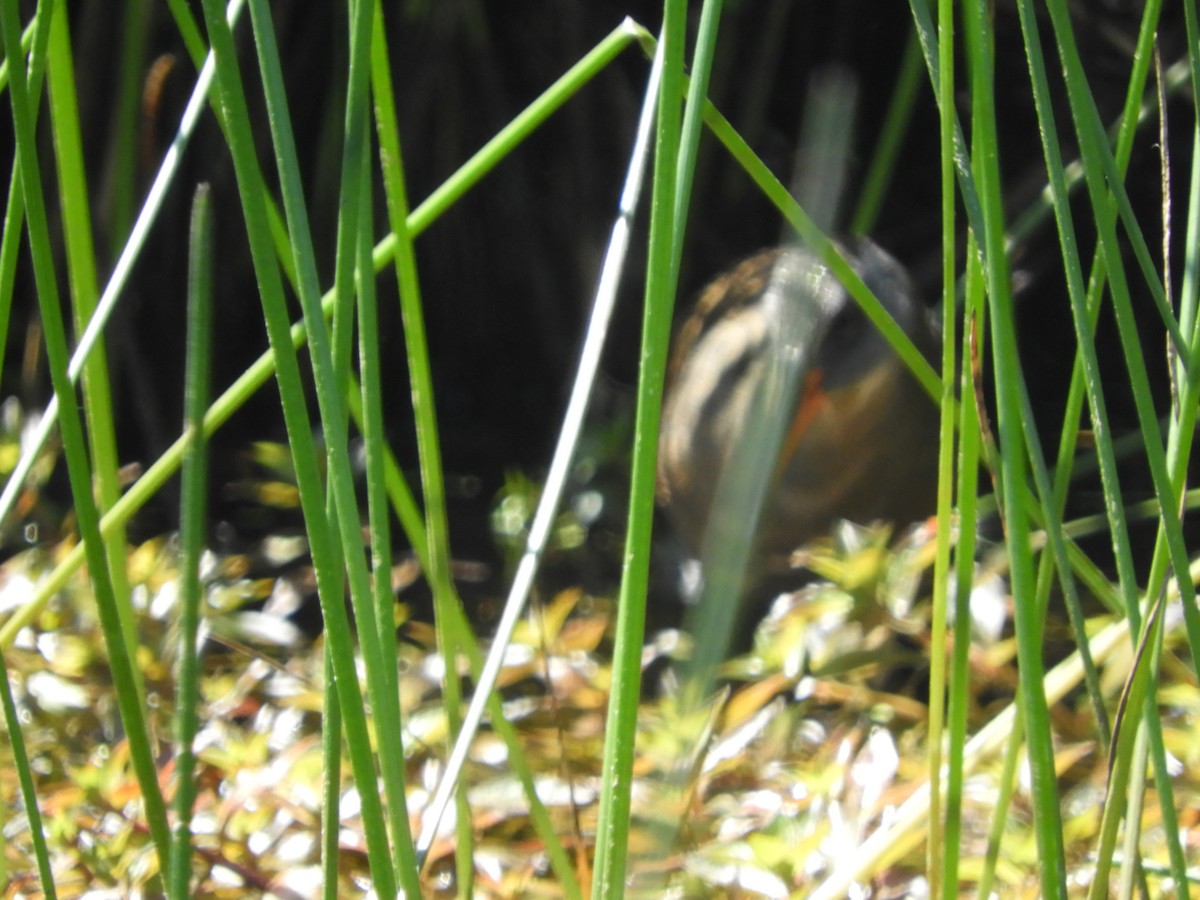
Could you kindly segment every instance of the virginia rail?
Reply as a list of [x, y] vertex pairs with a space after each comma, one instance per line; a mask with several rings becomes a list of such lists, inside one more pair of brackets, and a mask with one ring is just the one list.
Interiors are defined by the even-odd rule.
[[[793, 550], [827, 531], [837, 518], [863, 523], [881, 519], [902, 526], [931, 514], [935, 506], [938, 422], [938, 408], [856, 303], [818, 257], [800, 246], [791, 245], [762, 252], [740, 263], [703, 290], [695, 308], [677, 333], [663, 406], [658, 467], [658, 496], [689, 552], [699, 557], [706, 526], [724, 511], [714, 508], [715, 489], [746, 423], [755, 393], [762, 390], [765, 354], [778, 351], [770, 336], [774, 325], [763, 301], [769, 285], [789, 304], [799, 305], [816, 320], [793, 407], [785, 411], [790, 421], [767, 490], [756, 534], [755, 565], [776, 573]], [[872, 242], [862, 240], [842, 249], [844, 257], [924, 355], [932, 359], [938, 341], [925, 309], [915, 300], [904, 268]]]

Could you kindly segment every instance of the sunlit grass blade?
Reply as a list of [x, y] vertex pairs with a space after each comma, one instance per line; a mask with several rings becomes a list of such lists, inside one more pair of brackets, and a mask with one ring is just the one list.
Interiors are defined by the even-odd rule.
[[184, 0], [167, 0], [167, 5], [175, 21], [181, 37], [194, 64], [199, 69], [208, 50], [205, 44], [197, 22], [190, 8]]
[[963, 24], [972, 102], [971, 118], [974, 168], [983, 216], [982, 247], [995, 372], [1001, 464], [1002, 513], [1009, 556], [1026, 746], [1031, 774], [1031, 790], [1043, 896], [1066, 898], [1066, 874], [1053, 745], [1043, 674], [1042, 648], [1044, 623], [1036, 604], [1034, 571], [1025, 501], [1028, 447], [1039, 438], [1023, 417], [1021, 367], [1014, 325], [1011, 286], [1004, 244], [1005, 233], [994, 102], [994, 46], [989, 13], [982, 3], [968, 2]]
[[[937, 516], [939, 524], [934, 572], [930, 644], [929, 752], [930, 808], [927, 847], [930, 896], [949, 895], [957, 880], [958, 851], [956, 838], [961, 822], [962, 745], [965, 735], [967, 685], [964, 676], [969, 617], [965, 614], [972, 580], [979, 441], [974, 405], [966, 402], [958, 410], [963, 436], [958, 474], [960, 511], [954, 653], [949, 700], [946, 691], [946, 661], [943, 652], [947, 629], [951, 564], [951, 529], [948, 525], [953, 515], [955, 426], [953, 388], [959, 366], [955, 350], [956, 320], [955, 180], [954, 169], [955, 118], [954, 111], [953, 3], [941, 0], [938, 5], [938, 75], [935, 86], [939, 116], [942, 253], [942, 348], [941, 371], [943, 394], [940, 405]], [[941, 780], [943, 715], [951, 719], [950, 768], [944, 806]], [[920, 66], [920, 46], [914, 33], [906, 53], [906, 71]], [[888, 121], [899, 117], [904, 76], [898, 82]], [[969, 358], [969, 334], [964, 326], [963, 359]], [[859, 206], [859, 214], [866, 215], [870, 207]], [[967, 384], [966, 369], [963, 365], [963, 386]], [[968, 321], [973, 321], [973, 311], [967, 311]]]
[[190, 895], [192, 813], [196, 790], [194, 779], [196, 760], [193, 744], [198, 724], [200, 662], [198, 641], [203, 597], [200, 567], [206, 534], [207, 478], [207, 445], [203, 431], [203, 417], [208, 401], [211, 362], [212, 322], [213, 225], [210, 186], [202, 183], [195, 192], [189, 242], [188, 343], [186, 354], [184, 432], [189, 440], [181, 475], [180, 569], [181, 573], [179, 659], [175, 705], [175, 763], [174, 834], [167, 894], [175, 900], [183, 900]]
[[693, 59], [690, 69], [680, 140], [680, 153], [675, 190], [674, 239], [671, 255], [676, 270], [671, 279], [678, 279], [678, 267], [682, 258], [684, 242], [703, 121], [703, 117], [716, 47], [723, 0], [706, 0], [702, 6]]
[[[191, 10], [183, 0], [167, 0], [167, 4], [189, 55], [198, 73], [202, 73], [205, 67], [210, 64], [207, 60], [209, 49], [205, 44]], [[296, 276], [287, 229], [273, 197], [269, 193], [266, 197], [268, 222], [278, 259], [287, 280], [294, 288]], [[223, 108], [214, 99], [211, 108], [223, 133], [228, 141], [228, 129]], [[246, 0], [229, 0], [227, 18], [232, 26], [236, 21]]]
[[[372, 90], [381, 169], [391, 231], [397, 245], [393, 260], [397, 278], [415, 420], [424, 504], [423, 533], [418, 534], [410, 527], [408, 537], [420, 555], [423, 569], [433, 588], [436, 608], [449, 621], [448, 609], [459, 602], [451, 579], [443, 470], [430, 363], [413, 241], [413, 234], [391, 75], [381, 3], [375, 2], [372, 42]], [[397, 510], [404, 522], [403, 511], [398, 505]]]
[[[1138, 629], [1140, 620], [1130, 545], [1116, 469], [1113, 446], [1092, 338], [1096, 304], [1087, 307], [1070, 208], [1066, 201], [1066, 179], [1058, 147], [1032, 5], [1023, 1], [1019, 6], [1031, 70], [1054, 207], [1065, 264], [1079, 350], [1072, 382], [1072, 394], [1078, 397], [1080, 383], [1086, 386], [1105, 493], [1119, 581], [1132, 627]], [[1177, 879], [1184, 877], [1184, 862], [1176, 827], [1170, 827], [1175, 815], [1161, 726], [1155, 704], [1149, 702], [1134, 708], [1145, 713], [1145, 731], [1155, 762], [1155, 774], [1168, 835], [1168, 850]], [[1060, 444], [1060, 464], [1050, 517], [1061, 516], [1074, 448], [1079, 401], [1069, 401]], [[1145, 72], [1144, 64], [1133, 73], [1116, 159], [1116, 166], [1123, 172], [1128, 158], [1136, 98], [1140, 96]], [[1062, 579], [1068, 607], [1081, 649], [1086, 646], [1079, 603], [1070, 578]], [[1088, 677], [1099, 735], [1107, 742], [1109, 723], [1099, 693], [1098, 680], [1094, 673]], [[1145, 55], [1157, 23], [1158, 4], [1147, 4], [1139, 42]], [[1050, 591], [1045, 578], [1039, 592], [1042, 604]]]
[[678, 269], [673, 257], [679, 143], [680, 139], [686, 4], [675, 0], [667, 0], [664, 11], [661, 85], [657, 110], [647, 273], [644, 296], [643, 323], [627, 535], [617, 618], [613, 665], [613, 688], [609, 701], [601, 779], [610, 789], [602, 792], [597, 830], [592, 896], [599, 898], [620, 897], [624, 890], [631, 805], [631, 782], [640, 678], [640, 657], [644, 634], [649, 558], [654, 507], [654, 487], [661, 399], [676, 285], [673, 277]]
[[[59, 3], [52, 20], [48, 53], [48, 79], [51, 129], [53, 133], [72, 314], [76, 334], [82, 334], [95, 311], [99, 293], [89, 197], [75, 83], [74, 64], [68, 25], [68, 6]], [[96, 485], [99, 512], [107, 512], [119, 498], [121, 490], [109, 369], [105, 347], [99, 342], [92, 350], [82, 372], [82, 392], [87, 433]], [[126, 569], [126, 539], [120, 529], [104, 538], [116, 603], [131, 656], [135, 655], [136, 633]], [[146, 696], [140, 670], [134, 667], [140, 697]]]
[[[371, 154], [370, 52], [374, 4], [371, 0], [355, 0], [348, 8], [349, 54], [339, 186], [335, 265], [335, 327], [331, 358], [326, 358], [320, 333], [324, 324], [311, 240], [292, 217], [292, 211], [304, 205], [299, 166], [286, 112], [286, 97], [278, 61], [264, 60], [264, 86], [273, 97], [272, 112], [279, 120], [274, 136], [281, 179], [295, 191], [290, 201], [285, 200], [294, 242], [309, 257], [305, 262], [297, 257], [297, 267], [307, 264], [311, 269], [307, 290], [301, 290], [301, 303], [309, 330], [310, 350], [328, 457], [328, 477], [341, 539], [360, 650], [364, 660], [372, 719], [377, 735], [400, 734], [401, 726], [396, 680], [395, 633], [384, 639], [362, 547], [361, 519], [351, 467], [345, 389], [349, 379], [360, 227], [373, 221], [359, 209], [372, 202], [370, 170], [367, 162]], [[398, 879], [403, 865], [405, 885], [416, 885], [404, 797], [405, 777], [403, 755], [389, 751], [381, 740], [376, 754], [383, 781], [386, 812], [392, 838], [392, 880]], [[252, 7], [259, 42], [271, 29], [264, 3]], [[455, 710], [458, 704], [448, 696], [447, 709]], [[266, 86], [266, 80], [276, 81], [273, 89]], [[458, 687], [452, 677], [446, 683]]]
[[[147, 822], [162, 872], [167, 871], [170, 839], [164, 802], [157, 780], [157, 772], [130, 655], [113, 592], [99, 526], [99, 516], [92, 495], [92, 483], [82, 425], [68, 371], [68, 350], [57, 285], [26, 78], [20, 65], [11, 68], [9, 91], [24, 196], [31, 253], [52, 384], [64, 411], [60, 425], [80, 535], [84, 544], [113, 676], [117, 686], [117, 698], [130, 749], [132, 763], [141, 791]], [[0, 25], [6, 57], [20, 59], [20, 26], [15, 0], [0, 3]]]
[[[1098, 367], [1086, 313], [1081, 263], [1068, 204], [1065, 177], [1050, 105], [1049, 89], [1031, 5], [1021, 2], [1019, 9], [1022, 24], [1047, 168], [1050, 174], [1051, 192], [1072, 307], [1076, 312], [1076, 335], [1081, 369], [1087, 376], [1092, 421], [1100, 451], [1111, 459], [1111, 447], [1105, 401], [1098, 375]], [[1053, 488], [1049, 483], [1039, 441], [1030, 443], [1031, 461], [1043, 512], [1043, 522], [1052, 552], [1042, 556], [1037, 579], [1037, 608], [1044, 610], [1048, 606], [1054, 572], [1057, 568], [1068, 614], [1085, 667], [1086, 681], [1099, 737], [1104, 746], [1110, 741], [1111, 729], [1099, 683], [1099, 677], [1087, 651], [1087, 637], [1081, 601], [1067, 559], [1062, 526], [1062, 518], [1078, 420], [1076, 411], [1064, 417], [1058, 460], [1065, 469], [1059, 471]], [[1033, 421], [1027, 393], [1023, 389], [1021, 401], [1026, 419]], [[1118, 503], [1112, 504], [1114, 523], [1123, 529], [1124, 521]]]
[[[1187, 560], [1176, 508], [1179, 499], [1173, 495], [1165, 454], [1158, 428], [1146, 367], [1132, 310], [1132, 304], [1111, 215], [1114, 192], [1119, 210], [1128, 204], [1115, 173], [1115, 165], [1104, 138], [1078, 55], [1065, 5], [1055, 0], [1047, 4], [1054, 30], [1060, 59], [1064, 69], [1073, 118], [1084, 161], [1085, 177], [1112, 290], [1112, 300], [1148, 463], [1156, 495], [1163, 509], [1162, 524], [1172, 567], [1181, 582], [1186, 582]], [[1196, 642], [1200, 644], [1200, 618], [1193, 612], [1187, 620]], [[1147, 277], [1147, 285], [1153, 295], [1156, 281], [1161, 294], [1161, 280]], [[1184, 583], [1185, 597], [1194, 598], [1194, 589]], [[1163, 576], [1161, 567], [1156, 576]]]
[[[355, 663], [351, 631], [340, 588], [345, 565], [335, 528], [325, 513], [323, 492], [314, 442], [271, 234], [264, 199], [266, 193], [257, 164], [246, 101], [232, 36], [217, 0], [205, 0], [205, 19], [216, 62], [216, 82], [226, 112], [232, 156], [269, 338], [275, 354], [276, 373], [318, 585], [324, 620], [326, 640], [330, 642], [352, 768], [363, 806], [363, 821], [374, 888], [382, 895], [392, 896], [395, 886], [380, 796], [375, 790], [375, 767]], [[316, 334], [321, 343], [312, 347], [326, 386], [321, 392], [327, 404], [332, 392], [330, 351], [325, 322], [318, 311], [316, 324], [309, 308], [305, 319], [311, 341]], [[330, 424], [342, 417], [325, 409]], [[334, 441], [329, 449], [338, 452]]]
[[[1136, 252], [1139, 236], [1129, 222], [1123, 190], [1111, 175], [1102, 183], [1099, 172], [1111, 173], [1115, 167], [1100, 136], [1095, 110], [1080, 63], [1065, 8], [1054, 2], [1048, 6], [1065, 75], [1072, 113], [1085, 162], [1085, 175], [1112, 287], [1113, 304], [1147, 458], [1161, 512], [1159, 537], [1148, 580], [1150, 596], [1162, 597], [1168, 561], [1184, 596], [1183, 608], [1194, 659], [1200, 648], [1200, 620], [1194, 608], [1195, 591], [1186, 573], [1188, 567], [1178, 514], [1178, 501], [1182, 473], [1186, 468], [1186, 452], [1168, 458], [1159, 436], [1146, 371], [1112, 223], [1110, 189], [1115, 198]], [[1101, 864], [1093, 890], [1100, 891], [1107, 882], [1106, 868], [1110, 861], [1131, 767], [1145, 764], [1131, 760], [1135, 743], [1132, 738], [1146, 709], [1140, 701], [1125, 705], [1122, 712], [1137, 717], [1134, 721], [1119, 721], [1105, 815], [1097, 854]], [[1154, 660], [1158, 651], [1146, 641], [1161, 632], [1156, 628], [1139, 636], [1139, 660]], [[1146, 277], [1150, 292], [1157, 296], [1155, 278]], [[1190, 359], [1190, 350], [1180, 346], [1180, 352]], [[1171, 331], [1172, 317], [1163, 317]], [[1140, 691], [1132, 691], [1130, 696], [1136, 698]]]
[[[991, 813], [992, 819], [981, 874], [979, 879], [977, 897], [992, 897], [997, 867], [1001, 859], [1003, 840], [1018, 782], [1018, 769], [1021, 761], [1024, 733], [1020, 716], [1013, 718], [1011, 724], [1012, 730], [1004, 747], [1004, 753], [1000, 770], [997, 776], [997, 790]], [[1020, 702], [1019, 690], [1013, 706]]]
[[[452, 610], [460, 604], [450, 575], [450, 558], [444, 477], [436, 417], [433, 386], [412, 235], [406, 223], [410, 213], [399, 134], [395, 116], [385, 32], [380, 4], [374, 0], [368, 5], [373, 26], [370, 64], [375, 100], [376, 129], [380, 140], [380, 158], [389, 219], [397, 244], [395, 265], [414, 413], [424, 507], [426, 576], [433, 590], [437, 642], [444, 659], [457, 660], [464, 636], [455, 628], [456, 617]], [[461, 884], [473, 879], [472, 861], [474, 841], [465, 789], [457, 793], [458, 804], [456, 852], [457, 874]], [[443, 686], [449, 736], [463, 737], [462, 694], [455, 665], [447, 666]], [[423, 853], [409, 843], [405, 850], [412, 865]], [[369, 143], [369, 130], [364, 125], [364, 134]]]
[[[0, 651], [0, 667], [5, 675], [0, 686], [0, 701], [3, 705], [5, 725], [34, 853], [43, 894], [49, 900], [57, 896], [33, 772], [30, 764], [17, 708], [13, 697], [8, 664]], [[19, 161], [14, 161], [6, 215], [4, 221], [2, 249], [0, 253], [0, 359], [8, 324], [15, 274], [16, 252], [18, 248], [24, 209], [20, 180]], [[29, 49], [35, 27], [40, 23], [40, 48], [34, 55], [44, 60], [49, 30], [48, 16], [43, 16], [30, 24], [23, 36], [24, 49]], [[0, 878], [8, 878], [7, 863], [0, 863]], [[33, 87], [35, 96], [40, 90], [40, 76]], [[5, 59], [5, 84], [7, 64]], [[0, 844], [0, 850], [8, 849]]]
[[[380, 357], [375, 276], [371, 263], [372, 212], [370, 203], [362, 203], [359, 210], [358, 255], [356, 262], [356, 283], [358, 302], [358, 354], [362, 385], [364, 446], [371, 553], [372, 601], [375, 607], [379, 646], [383, 657], [384, 690], [391, 696], [398, 697], [398, 650], [391, 576], [391, 535], [384, 463], [387, 448], [382, 396], [383, 369]], [[414, 896], [420, 889], [405, 792], [401, 790], [395, 797], [390, 797], [388, 810], [397, 878], [404, 891]], [[400, 728], [387, 743], [386, 753], [403, 761], [403, 732]], [[360, 177], [369, 184], [369, 146], [369, 142], [363, 144]], [[405, 784], [402, 771], [399, 785]]]
[[[43, 19], [40, 13], [24, 28], [21, 37], [21, 54], [18, 58], [24, 60], [29, 58], [31, 62], [41, 60], [32, 69], [40, 68], [45, 62], [45, 48], [44, 44], [32, 57], [27, 57], [34, 45], [34, 36], [39, 22], [44, 22], [48, 28], [49, 16]], [[6, 56], [4, 59], [0, 59], [0, 91], [6, 89], [8, 84], [9, 66], [10, 57]], [[42, 12], [48, 13], [53, 7], [53, 2], [42, 7]], [[40, 81], [41, 74], [39, 72], [38, 77]], [[31, 80], [31, 85], [35, 83]]]
[[[24, 230], [24, 198], [21, 188], [20, 159], [13, 159], [0, 244], [0, 372], [3, 368], [16, 281], [18, 255]], [[41, 96], [46, 69], [53, 3], [47, 3], [40, 14], [27, 26], [22, 36], [22, 50], [28, 54], [28, 80], [30, 98], [37, 98]], [[5, 58], [0, 64], [0, 90], [7, 85], [9, 59]], [[40, 104], [35, 103], [32, 114], [36, 126]], [[5, 518], [0, 512], [0, 523]], [[19, 58], [26, 59], [24, 54]]]
[[[1061, 515], [1072, 470], [1078, 432], [1077, 425], [1084, 389], [1087, 394], [1110, 526], [1115, 548], [1118, 580], [1135, 628], [1137, 620], [1137, 588], [1133, 573], [1127, 526], [1124, 515], [1106, 401], [1101, 384], [1099, 364], [1094, 347], [1094, 331], [1104, 270], [1094, 268], [1090, 291], [1084, 289], [1083, 270], [1070, 206], [1067, 200], [1067, 183], [1054, 120], [1051, 111], [1046, 71], [1036, 31], [1031, 4], [1021, 2], [1019, 6], [1033, 82], [1035, 106], [1038, 112], [1051, 196], [1066, 275], [1067, 289], [1074, 321], [1077, 345], [1076, 358], [1060, 441], [1054, 495], [1054, 513]], [[1118, 157], [1127, 160], [1132, 128], [1122, 129], [1124, 143], [1118, 145]], [[1136, 73], [1129, 94], [1137, 91]]]
[[[13, 767], [20, 789], [23, 810], [26, 817], [43, 896], [48, 900], [56, 898], [55, 882], [33, 772], [27, 752], [18, 711], [13, 697], [11, 684], [8, 675], [9, 667], [0, 651], [0, 671], [4, 672], [0, 686], [0, 702], [3, 706], [6, 735], [13, 762]], [[8, 878], [7, 862], [0, 862], [0, 878]], [[0, 849], [6, 850], [5, 839], [0, 844]]]
[[[4, 674], [0, 697], [4, 711], [5, 726], [37, 866], [41, 888], [47, 900], [53, 900], [57, 895], [33, 773], [26, 748], [22, 728], [8, 675], [9, 667], [0, 651], [0, 667]], [[12, 168], [0, 247], [0, 369], [4, 358], [15, 282], [17, 254], [23, 232], [24, 204], [19, 160], [15, 160]], [[25, 29], [21, 37], [22, 61], [30, 54], [29, 88], [32, 96], [40, 96], [50, 31], [50, 16], [51, 4], [47, 4], [42, 15], [36, 17]], [[8, 85], [9, 56], [0, 62], [0, 90]], [[7, 864], [0, 864], [0, 878], [8, 878]]]
[[[949, 581], [953, 564], [954, 592], [953, 652], [949, 661], [949, 690], [945, 716], [950, 738], [946, 744], [944, 804], [940, 798], [943, 767], [940, 750], [942, 740], [932, 720], [933, 696], [944, 691], [933, 668], [941, 646], [931, 628], [931, 646], [935, 648], [930, 675], [931, 710], [929, 763], [931, 792], [928, 853], [931, 881], [941, 878], [942, 897], [956, 896], [959, 882], [968, 720], [972, 692], [969, 664], [972, 623], [970, 599], [975, 585], [980, 510], [978, 501], [981, 454], [980, 411], [969, 398], [958, 408], [958, 455], [956, 461], [957, 511], [947, 509], [949, 479], [943, 462], [939, 484], [938, 523], [957, 521], [957, 528], [944, 526], [938, 528], [938, 559], [935, 563], [934, 609], [945, 608], [944, 617], [949, 615]], [[979, 314], [982, 303], [982, 280], [973, 240], [969, 239], [964, 257], [968, 264], [962, 334], [961, 368], [957, 379], [961, 396], [973, 397], [973, 368], [983, 352], [987, 321]], [[950, 401], [944, 399], [941, 444], [944, 452], [952, 442], [946, 431], [954, 426], [944, 418]], [[952, 167], [946, 160], [943, 169], [943, 189], [953, 197], [954, 183]], [[943, 311], [949, 313], [956, 302], [952, 283], [944, 285]], [[953, 239], [944, 240], [944, 260], [953, 256]], [[943, 151], [949, 145], [949, 123], [943, 118]], [[943, 370], [947, 385], [956, 383], [954, 373]], [[939, 565], [945, 565], [944, 584], [939, 584]], [[955, 330], [947, 326], [943, 339], [949, 341]], [[954, 540], [952, 559], [946, 557], [949, 543]], [[950, 266], [944, 266], [943, 275], [948, 278]], [[952, 359], [944, 358], [944, 367], [948, 367]], [[943, 851], [931, 845], [938, 840]], [[954, 356], [944, 347], [944, 357]], [[950, 90], [944, 81], [941, 89]]]
[[[983, 215], [969, 152], [956, 111], [952, 109], [944, 114], [953, 120], [953, 149], [952, 156], [956, 178], [967, 221], [967, 226], [976, 236], [981, 252], [988, 252], [982, 244]], [[940, 47], [939, 37], [929, 13], [928, 0], [909, 0], [915, 28], [922, 51], [934, 94], [940, 104], [947, 103], [942, 86], [943, 52]], [[952, 55], [946, 54], [944, 58], [951, 59]]]
[[343, 722], [338, 691], [333, 687], [336, 679], [330, 642], [325, 641], [322, 648], [324, 686], [322, 712], [321, 753], [323, 761], [321, 795], [321, 870], [323, 875], [322, 896], [328, 900], [337, 900], [339, 893], [341, 815], [340, 810], [342, 794]]
[[3, 365], [12, 310], [17, 270], [17, 260], [23, 234], [24, 204], [19, 182], [20, 177], [18, 163], [14, 161], [5, 205], [2, 236], [0, 236], [0, 365]]

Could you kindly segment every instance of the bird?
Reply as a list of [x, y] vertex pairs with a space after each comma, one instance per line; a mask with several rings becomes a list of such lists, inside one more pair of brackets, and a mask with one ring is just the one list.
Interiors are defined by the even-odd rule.
[[[658, 500], [691, 557], [700, 558], [706, 527], [726, 512], [713, 506], [721, 474], [746, 448], [739, 443], [766, 377], [768, 354], [780, 352], [771, 332], [777, 328], [765, 298], [775, 289], [786, 315], [806, 314], [815, 325], [804, 332], [813, 346], [804, 347], [794, 402], [777, 414], [787, 416], [778, 457], [768, 478], [754, 541], [753, 566], [772, 573], [786, 569], [793, 551], [828, 531], [840, 518], [863, 524], [881, 519], [901, 527], [933, 514], [936, 498], [939, 413], [937, 406], [819, 256], [796, 243], [765, 250], [742, 261], [706, 286], [675, 334], [663, 398], [656, 482]], [[939, 330], [916, 298], [904, 267], [869, 239], [860, 239], [837, 248], [925, 357], [934, 359]]]

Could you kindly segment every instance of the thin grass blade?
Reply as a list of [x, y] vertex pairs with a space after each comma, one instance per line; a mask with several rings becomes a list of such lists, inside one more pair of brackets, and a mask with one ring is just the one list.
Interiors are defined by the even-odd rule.
[[[276, 373], [318, 585], [324, 620], [326, 641], [330, 642], [354, 777], [359, 787], [370, 867], [376, 892], [390, 896], [396, 891], [380, 795], [374, 788], [376, 776], [362, 696], [359, 690], [350, 625], [343, 601], [341, 574], [346, 564], [338, 542], [338, 531], [325, 514], [324, 496], [312, 433], [264, 199], [266, 193], [257, 164], [243, 87], [231, 31], [216, 0], [205, 0], [204, 13], [216, 64], [216, 82], [226, 114], [234, 166], [265, 318], [276, 364]], [[324, 320], [317, 326], [309, 309], [304, 324], [325, 339], [319, 354], [324, 378], [328, 383], [331, 364]], [[328, 415], [330, 422], [339, 421], [340, 415]], [[328, 402], [331, 385], [322, 392]]]
[[180, 544], [181, 606], [175, 723], [176, 781], [174, 834], [167, 894], [174, 900], [190, 897], [192, 815], [196, 789], [194, 778], [196, 759], [193, 746], [198, 724], [200, 662], [198, 640], [202, 610], [202, 588], [200, 566], [206, 534], [207, 479], [207, 444], [203, 430], [203, 417], [208, 401], [211, 362], [212, 320], [213, 227], [210, 186], [202, 183], [195, 192], [189, 243], [188, 338], [186, 357], [184, 430], [189, 442], [182, 469]]
[[686, 3], [670, 0], [665, 5], [661, 41], [662, 77], [658, 96], [647, 276], [644, 298], [642, 341], [627, 536], [618, 611], [613, 667], [613, 689], [609, 701], [601, 781], [609, 788], [601, 793], [592, 894], [597, 899], [623, 896], [628, 848], [627, 841], [631, 812], [631, 786], [651, 536], [654, 506], [654, 487], [661, 399], [675, 292], [674, 228], [681, 117]]

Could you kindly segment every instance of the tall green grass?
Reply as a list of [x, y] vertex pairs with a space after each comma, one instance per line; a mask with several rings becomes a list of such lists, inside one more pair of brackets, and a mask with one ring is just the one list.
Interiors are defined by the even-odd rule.
[[[1054, 48], [1043, 48], [1037, 7], [1023, 0], [1017, 6], [1040, 131], [1048, 199], [1029, 216], [1053, 216], [1076, 340], [1074, 370], [1052, 467], [1034, 425], [1016, 334], [1009, 252], [1016, 226], [998, 153], [995, 46], [989, 3], [911, 0], [914, 26], [891, 108], [855, 222], [864, 228], [883, 201], [925, 67], [939, 109], [944, 343], [937, 371], [919, 354], [785, 187], [706, 97], [707, 76], [720, 37], [721, 3], [705, 2], [692, 63], [686, 61], [688, 4], [665, 0], [661, 38], [663, 63], [648, 214], [648, 259], [627, 536], [593, 859], [572, 857], [536, 792], [534, 774], [496, 698], [489, 699], [491, 726], [504, 740], [556, 878], [566, 896], [622, 897], [627, 882], [659, 408], [698, 144], [713, 135], [798, 234], [823, 257], [942, 408], [940, 528], [934, 579], [927, 782], [812, 894], [837, 897], [912, 846], [926, 845], [933, 894], [958, 897], [967, 864], [960, 851], [965, 781], [986, 758], [1003, 753], [1004, 779], [991, 826], [992, 843], [972, 877], [985, 897], [1006, 851], [1000, 841], [1024, 763], [1043, 895], [1066, 897], [1073, 872], [1065, 848], [1052, 709], [1068, 691], [1085, 684], [1095, 739], [1111, 755], [1104, 813], [1094, 842], [1091, 896], [1107, 896], [1116, 858], [1124, 897], [1149, 881], [1138, 854], [1142, 801], [1152, 777], [1175, 890], [1187, 892], [1189, 839], [1177, 814], [1159, 699], [1164, 661], [1186, 645], [1193, 679], [1200, 660], [1200, 620], [1182, 523], [1187, 472], [1200, 397], [1196, 265], [1200, 172], [1194, 162], [1187, 196], [1163, 201], [1186, 222], [1184, 279], [1174, 286], [1146, 238], [1121, 181], [1141, 122], [1156, 115], [1151, 65], [1161, 3], [1146, 3], [1124, 109], [1111, 142], [1083, 68], [1065, 2], [1045, 3]], [[187, 427], [173, 446], [121, 495], [109, 373], [102, 349], [91, 355], [78, 388], [68, 376], [69, 343], [55, 262], [61, 247], [76, 334], [84, 328], [98, 297], [95, 212], [90, 205], [67, 5], [44, 0], [26, 28], [15, 0], [0, 0], [5, 96], [16, 141], [0, 258], [0, 339], [9, 332], [20, 234], [28, 243], [80, 541], [0, 631], [5, 649], [85, 562], [92, 583], [150, 842], [172, 897], [192, 890], [188, 785], [196, 704], [196, 643], [205, 441], [270, 378], [278, 386], [326, 628], [324, 893], [336, 896], [340, 767], [343, 750], [358, 793], [373, 888], [378, 896], [420, 895], [420, 860], [410, 824], [421, 816], [406, 776], [389, 559], [392, 515], [408, 535], [433, 590], [438, 643], [445, 665], [443, 708], [452, 744], [464, 710], [459, 668], [477, 678], [484, 664], [451, 581], [445, 484], [415, 239], [617, 57], [657, 47], [644, 27], [623, 22], [426, 199], [411, 209], [394, 93], [385, 25], [395, 10], [361, 0], [346, 3], [348, 43], [333, 284], [323, 293], [306, 195], [270, 4], [249, 0], [250, 26], [235, 38], [219, 0], [203, 2], [203, 31], [182, 2], [169, 8], [198, 69], [210, 45], [215, 58], [214, 104], [235, 174], [270, 349], [209, 406], [203, 399], [206, 319], [193, 312]], [[133, 609], [125, 573], [125, 525], [184, 463], [184, 573], [189, 590], [182, 639], [173, 814], [163, 799], [161, 762], [148, 731]], [[1007, 554], [1020, 678], [1017, 701], [985, 724], [968, 723], [967, 649], [980, 458], [994, 483]], [[1095, 341], [1097, 316], [1106, 303], [1115, 319], [1137, 414], [1140, 452], [1152, 477], [1158, 533], [1144, 583], [1138, 580]], [[420, 491], [407, 484], [385, 438], [377, 304], [400, 305], [420, 462]], [[1082, 427], [1094, 432], [1116, 575], [1108, 580], [1061, 520]], [[1170, 342], [1176, 401], [1163, 429], [1132, 310], [1138, 296], [1151, 297]], [[6, 681], [5, 717], [43, 891], [54, 897], [51, 851], [43, 838], [35, 773], [24, 751], [17, 709]], [[1048, 604], [1056, 582], [1066, 603], [1078, 651], [1047, 672], [1043, 653]], [[454, 843], [460, 893], [474, 880], [472, 818], [465, 786], [459, 786]], [[116, 110], [130, 117], [143, 38], [130, 14]], [[133, 173], [122, 165], [106, 235], [128, 234]], [[1103, 685], [1097, 667], [1120, 649], [1137, 651], [1122, 694]], [[36, 126], [45, 81], [57, 195], [50, 196]], [[1188, 2], [1185, 94], [1200, 91], [1196, 9]], [[1110, 603], [1115, 620], [1101, 631], [1089, 630], [1079, 598], [1086, 590]], [[977, 359], [991, 360], [997, 421], [979, 415]], [[191, 272], [199, 304], [209, 265], [199, 212]], [[257, 138], [246, 98], [260, 87], [269, 113], [270, 147]], [[350, 458], [356, 434], [366, 447], [366, 510], [360, 509]], [[1062, 71], [1071, 119], [1055, 118], [1048, 72]], [[1099, 237], [1091, 258], [1080, 248], [1074, 216], [1086, 215]], [[391, 265], [399, 288], [394, 299], [377, 290], [375, 278]], [[376, 190], [386, 208], [386, 237], [373, 244]], [[304, 316], [292, 323], [285, 297], [291, 287]], [[1166, 635], [1176, 603], [1182, 611], [1182, 634]], [[52, 234], [47, 210], [58, 203], [62, 234]], [[1064, 146], [1079, 147], [1081, 167], [1066, 163]], [[254, 43], [255, 57], [237, 55], [238, 42]], [[315, 388], [315, 417], [304, 384]]]

